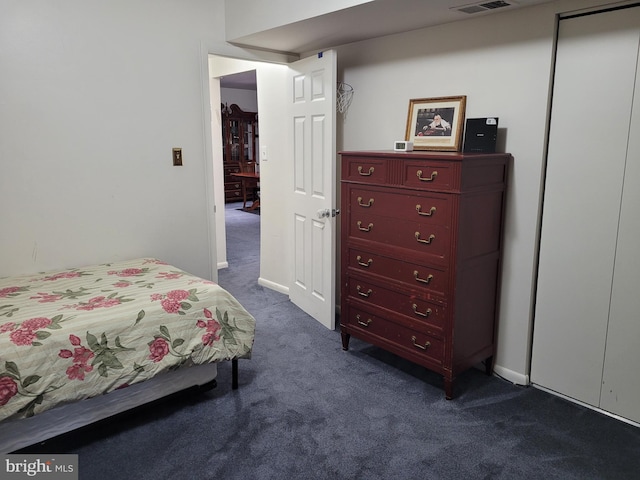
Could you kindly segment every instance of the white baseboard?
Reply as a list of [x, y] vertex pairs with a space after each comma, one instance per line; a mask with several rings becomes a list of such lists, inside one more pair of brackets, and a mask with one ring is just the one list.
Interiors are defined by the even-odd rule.
[[230, 267], [227, 261], [223, 261], [225, 262], [220, 262], [217, 264], [217, 268], [218, 270]]
[[259, 277], [258, 280], [258, 284], [265, 287], [283, 294], [288, 295], [289, 293], [289, 288], [283, 285], [272, 282], [261, 277]]
[[515, 384], [520, 385], [528, 386], [530, 383], [529, 375], [526, 375], [506, 368], [499, 365], [494, 365], [493, 370], [496, 375], [502, 378]]

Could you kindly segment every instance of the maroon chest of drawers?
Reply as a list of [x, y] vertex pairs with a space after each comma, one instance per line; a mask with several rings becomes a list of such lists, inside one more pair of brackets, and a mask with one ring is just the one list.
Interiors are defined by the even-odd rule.
[[505, 192], [509, 154], [473, 154], [422, 152], [355, 151], [342, 153], [341, 294], [341, 329], [343, 350], [347, 350], [352, 335], [443, 375], [446, 399], [452, 399], [456, 375], [484, 360], [487, 373], [491, 373], [494, 352]]

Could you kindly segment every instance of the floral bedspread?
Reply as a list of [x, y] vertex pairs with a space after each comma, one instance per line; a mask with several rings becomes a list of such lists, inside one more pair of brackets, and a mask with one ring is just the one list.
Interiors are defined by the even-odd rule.
[[146, 380], [161, 372], [191, 365], [251, 356], [256, 321], [232, 295], [218, 285], [155, 259], [138, 259], [130, 261], [17, 277], [0, 278], [0, 419], [28, 417], [62, 403], [93, 397]]

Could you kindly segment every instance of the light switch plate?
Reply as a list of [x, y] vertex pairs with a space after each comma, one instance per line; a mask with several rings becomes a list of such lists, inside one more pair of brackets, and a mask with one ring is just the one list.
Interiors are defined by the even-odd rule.
[[181, 166], [183, 165], [182, 160], [182, 149], [180, 148], [173, 148], [172, 152], [173, 156], [173, 165], [176, 166]]

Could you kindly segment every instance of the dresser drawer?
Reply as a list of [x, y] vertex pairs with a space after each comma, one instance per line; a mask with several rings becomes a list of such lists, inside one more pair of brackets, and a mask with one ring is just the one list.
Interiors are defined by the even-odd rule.
[[423, 296], [411, 291], [401, 291], [382, 286], [368, 279], [348, 275], [348, 283], [347, 290], [349, 297], [373, 308], [380, 307], [407, 317], [412, 324], [422, 324], [430, 330], [442, 332], [446, 322], [445, 306], [425, 300]]
[[366, 213], [395, 218], [401, 218], [409, 220], [442, 225], [448, 225], [450, 221], [450, 198], [446, 195], [419, 193], [410, 193], [403, 191], [398, 193], [383, 189], [350, 187], [349, 193], [352, 216], [361, 213]]
[[387, 177], [388, 162], [384, 159], [368, 158], [364, 157], [360, 158], [356, 157], [352, 158], [344, 159], [345, 163], [342, 170], [342, 179], [358, 182], [362, 182], [374, 184], [385, 184]]
[[426, 360], [441, 366], [444, 360], [444, 342], [442, 338], [421, 331], [417, 331], [353, 306], [350, 306], [347, 321], [350, 329], [354, 330], [354, 334], [365, 338], [369, 336], [377, 338], [379, 344], [384, 344], [387, 349], [391, 343], [396, 349], [401, 349], [415, 356], [421, 357], [422, 361]]
[[459, 188], [459, 172], [454, 165], [448, 162], [420, 161], [407, 161], [404, 165], [403, 184], [408, 187], [432, 190], [445, 192], [455, 190]]
[[355, 247], [348, 247], [347, 265], [349, 269], [361, 275], [377, 275], [383, 278], [403, 283], [415, 289], [424, 289], [426, 298], [435, 301], [442, 302], [448, 293], [448, 275], [445, 269], [429, 265], [424, 265], [385, 256]]
[[422, 223], [395, 218], [383, 217], [367, 214], [354, 214], [347, 221], [345, 234], [350, 238], [379, 243], [410, 250], [423, 259], [429, 257], [432, 261], [442, 265], [446, 265], [451, 245], [449, 227], [442, 225], [430, 225], [426, 222]]

